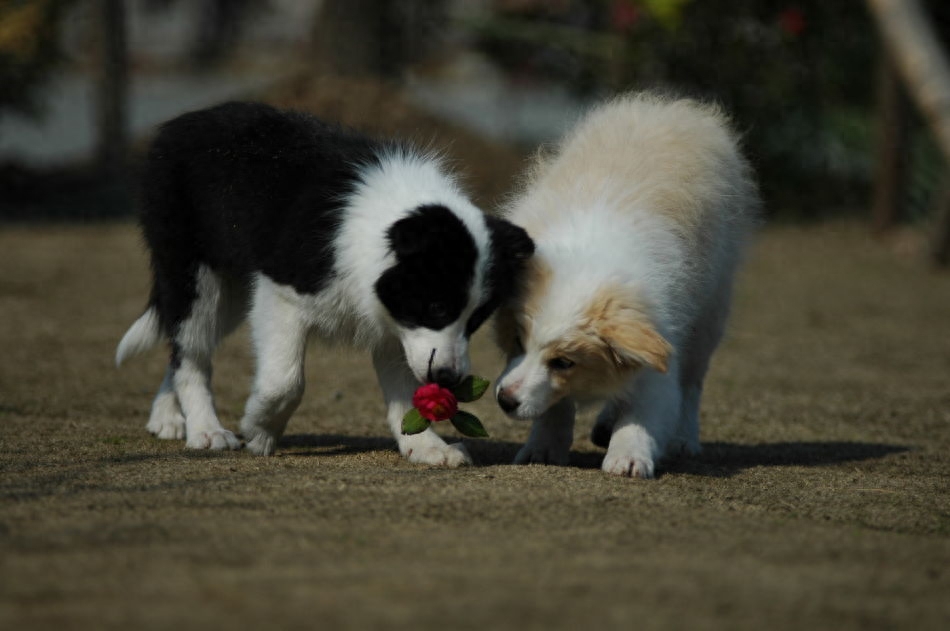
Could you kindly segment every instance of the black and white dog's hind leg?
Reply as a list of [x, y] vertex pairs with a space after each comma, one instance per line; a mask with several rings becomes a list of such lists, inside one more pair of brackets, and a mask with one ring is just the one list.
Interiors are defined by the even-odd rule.
[[216, 414], [211, 389], [212, 355], [219, 341], [243, 319], [244, 293], [240, 282], [224, 278], [206, 266], [200, 265], [182, 274], [169, 274], [169, 270], [156, 260], [155, 271], [155, 287], [151, 305], [124, 336], [117, 350], [116, 361], [119, 365], [127, 358], [155, 345], [164, 337], [171, 339], [172, 357], [152, 406], [146, 429], [160, 439], [186, 439], [186, 447], [200, 449], [239, 449], [241, 443], [233, 433], [223, 428]]
[[[174, 367], [169, 365], [152, 404], [149, 419], [146, 425], [147, 431], [161, 439], [185, 439], [185, 422], [174, 387]], [[123, 337], [116, 351], [116, 365], [121, 365], [125, 359], [138, 354], [160, 343], [163, 337], [162, 328], [156, 304], [151, 304], [142, 316], [140, 316]]]
[[151, 407], [150, 416], [146, 428], [148, 432], [160, 439], [185, 439], [185, 418], [182, 412], [174, 386], [174, 368], [169, 365]]
[[242, 446], [235, 434], [222, 426], [216, 412], [211, 389], [212, 357], [218, 342], [231, 331], [241, 319], [240, 301], [230, 296], [230, 283], [205, 265], [199, 265], [194, 280], [195, 296], [188, 313], [176, 328], [172, 338], [173, 352], [171, 368], [173, 372], [172, 382], [185, 420], [186, 447], [197, 449], [238, 449]]

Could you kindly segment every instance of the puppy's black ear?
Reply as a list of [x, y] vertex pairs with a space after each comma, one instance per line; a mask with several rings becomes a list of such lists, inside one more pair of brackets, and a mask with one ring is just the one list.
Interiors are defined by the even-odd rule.
[[494, 305], [502, 304], [512, 298], [518, 287], [525, 269], [535, 250], [535, 244], [524, 229], [505, 220], [493, 217], [485, 217], [491, 234], [492, 260], [489, 279], [493, 291]]
[[503, 219], [487, 216], [486, 222], [491, 234], [492, 247], [497, 249], [504, 259], [523, 262], [533, 255], [535, 248], [534, 243], [525, 230]]
[[491, 292], [489, 300], [483, 303], [472, 315], [467, 323], [466, 334], [471, 336], [498, 306], [510, 300], [515, 293], [525, 268], [535, 249], [534, 243], [525, 230], [505, 220], [486, 215], [485, 220], [489, 230], [492, 253], [487, 282]]

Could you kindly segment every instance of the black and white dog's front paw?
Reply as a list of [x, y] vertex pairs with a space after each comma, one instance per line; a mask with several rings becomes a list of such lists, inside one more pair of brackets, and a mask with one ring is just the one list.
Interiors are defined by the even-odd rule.
[[411, 435], [403, 435], [399, 437], [399, 444], [400, 452], [412, 463], [453, 468], [474, 464], [463, 442], [448, 444], [430, 429], [422, 433]]

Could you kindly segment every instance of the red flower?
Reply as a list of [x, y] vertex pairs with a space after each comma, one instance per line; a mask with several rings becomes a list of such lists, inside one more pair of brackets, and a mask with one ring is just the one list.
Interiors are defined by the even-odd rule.
[[458, 411], [458, 404], [455, 395], [449, 390], [434, 383], [428, 383], [419, 387], [413, 395], [412, 403], [424, 418], [430, 421], [439, 421], [449, 419], [455, 416]]
[[796, 38], [805, 30], [806, 22], [803, 11], [797, 7], [793, 6], [786, 9], [780, 13], [778, 18], [779, 26], [785, 33]]

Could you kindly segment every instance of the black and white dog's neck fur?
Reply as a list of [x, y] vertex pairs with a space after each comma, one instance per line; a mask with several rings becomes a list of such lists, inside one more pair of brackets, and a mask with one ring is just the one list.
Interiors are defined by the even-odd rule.
[[534, 246], [524, 231], [503, 220], [487, 217], [469, 201], [438, 159], [393, 141], [378, 141], [300, 113], [283, 111], [261, 104], [231, 103], [181, 116], [163, 126], [149, 153], [144, 190], [143, 231], [152, 254], [153, 286], [149, 307], [124, 337], [117, 351], [117, 363], [157, 343], [163, 336], [172, 341], [172, 361], [152, 408], [148, 429], [162, 438], [186, 437], [189, 448], [236, 448], [241, 443], [217, 421], [209, 388], [211, 356], [216, 345], [248, 313], [258, 362], [255, 384], [240, 426], [251, 450], [270, 454], [302, 395], [304, 345], [309, 334], [370, 349], [389, 408], [388, 420], [404, 454], [414, 461], [455, 465], [469, 461], [463, 447], [446, 444], [432, 432], [403, 437], [399, 427], [417, 384], [431, 379], [452, 383], [468, 373], [468, 338], [509, 294]]

